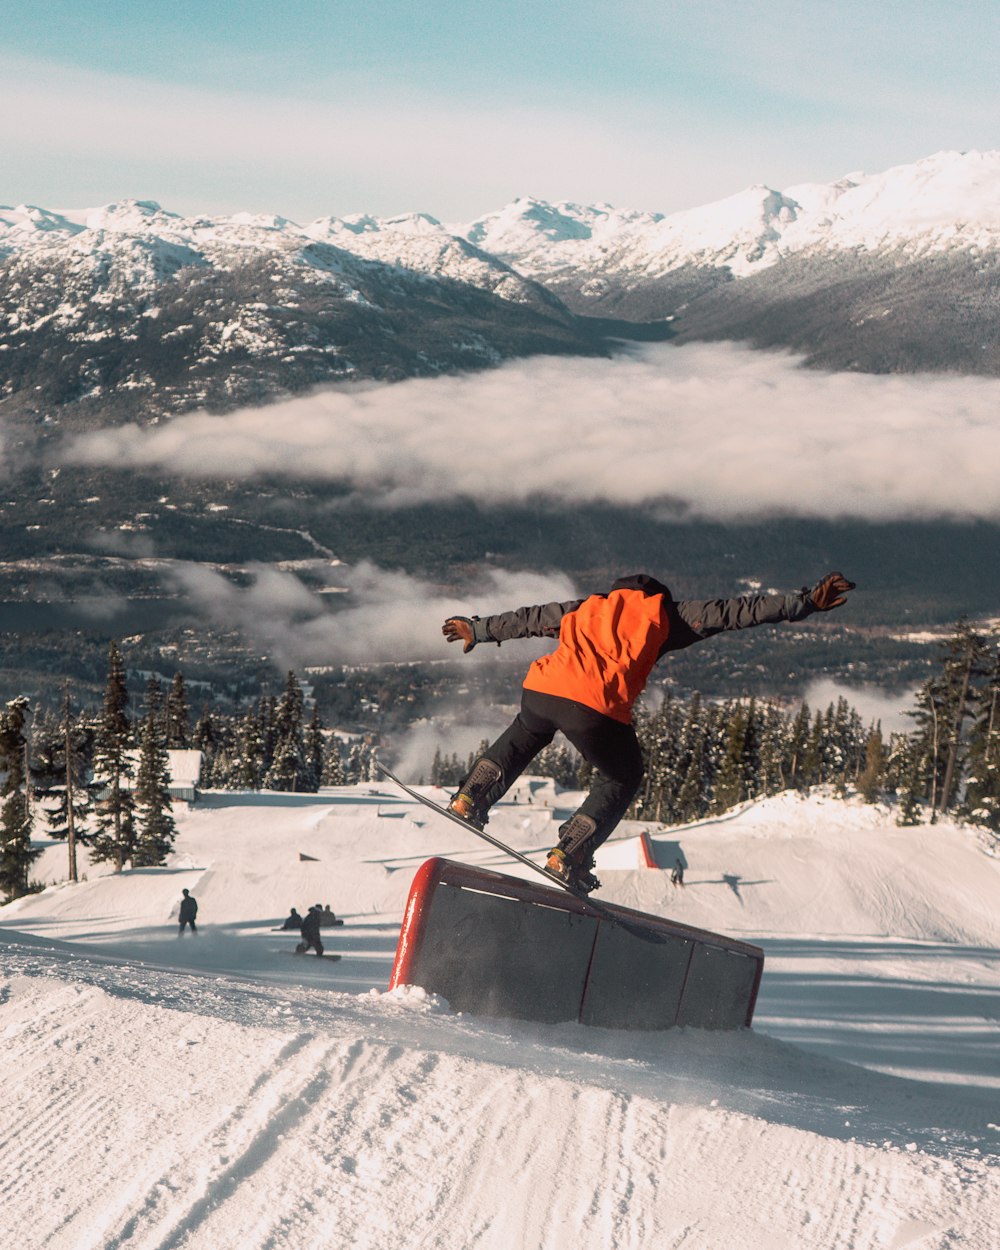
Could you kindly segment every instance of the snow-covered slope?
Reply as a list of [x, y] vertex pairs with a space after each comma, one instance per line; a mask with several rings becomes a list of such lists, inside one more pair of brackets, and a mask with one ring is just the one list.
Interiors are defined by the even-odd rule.
[[[109, 876], [101, 868], [0, 909], [0, 1066], [5, 1094], [0, 1220], [23, 1243], [57, 1249], [281, 1250], [312, 1243], [360, 1250], [667, 1247], [784, 1250], [992, 1250], [1000, 1237], [1000, 866], [972, 832], [947, 824], [902, 830], [879, 808], [785, 795], [694, 827], [650, 830], [658, 863], [688, 862], [684, 889], [672, 887], [665, 872], [638, 867], [637, 825], [628, 825], [601, 858], [607, 897], [763, 942], [768, 960], [753, 1032], [637, 1034], [458, 1017], [419, 989], [384, 993], [403, 902], [415, 867], [430, 853], [441, 853], [515, 872], [495, 853], [382, 786], [366, 785], [313, 796], [215, 795], [183, 815], [171, 867]], [[531, 853], [545, 847], [571, 796], [527, 786], [495, 815], [495, 830]], [[325, 933], [340, 962], [289, 957], [290, 936], [272, 931], [288, 909], [328, 900], [347, 923]], [[199, 898], [201, 934], [176, 938], [176, 904], [185, 885]], [[47, 848], [39, 873], [52, 880], [62, 875], [65, 847]]]
[[595, 348], [556, 297], [509, 266], [446, 234], [386, 230], [371, 240], [329, 220], [304, 229], [281, 217], [241, 214], [225, 218], [183, 218], [146, 201], [124, 201], [93, 210], [54, 212], [36, 208], [0, 209], [0, 388], [10, 417], [106, 424], [128, 417], [154, 417], [203, 405], [219, 409], [259, 403], [327, 381], [416, 376], [495, 365], [505, 358], [540, 352], [589, 352]]
[[873, 175], [853, 173], [831, 184], [803, 184], [779, 191], [760, 184], [712, 204], [668, 215], [522, 199], [461, 229], [475, 244], [510, 261], [524, 272], [540, 279], [569, 270], [657, 277], [684, 266], [727, 267], [734, 276], [747, 276], [800, 252], [902, 249], [911, 256], [952, 249], [993, 249], [1000, 243], [1000, 151], [988, 152], [942, 152], [918, 162]]

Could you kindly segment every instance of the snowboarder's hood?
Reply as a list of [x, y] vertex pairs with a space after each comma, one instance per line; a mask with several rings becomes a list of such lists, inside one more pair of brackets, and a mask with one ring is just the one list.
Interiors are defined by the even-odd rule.
[[616, 580], [611, 587], [611, 591], [622, 590], [637, 590], [648, 596], [661, 595], [668, 601], [673, 601], [673, 595], [667, 586], [648, 574], [641, 573], [622, 577]]

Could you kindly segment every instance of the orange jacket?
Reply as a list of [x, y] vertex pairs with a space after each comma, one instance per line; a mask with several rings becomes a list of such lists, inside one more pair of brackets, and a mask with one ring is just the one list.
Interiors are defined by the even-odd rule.
[[646, 685], [650, 672], [665, 647], [669, 631], [669, 621], [663, 594], [649, 594], [639, 589], [614, 589], [607, 595], [592, 595], [561, 618], [558, 649], [532, 663], [523, 683], [526, 688], [576, 701], [624, 723], [630, 723], [633, 703]]
[[533, 663], [523, 683], [526, 688], [576, 701], [623, 723], [630, 723], [632, 705], [647, 682], [652, 667], [664, 653], [683, 648], [721, 632], [780, 622], [802, 620], [817, 610], [806, 589], [788, 594], [769, 593], [708, 600], [674, 600], [668, 587], [648, 574], [633, 574], [616, 580], [609, 592], [580, 599], [524, 607], [491, 616], [466, 618], [473, 631], [472, 645], [532, 637], [559, 637], [558, 649]]

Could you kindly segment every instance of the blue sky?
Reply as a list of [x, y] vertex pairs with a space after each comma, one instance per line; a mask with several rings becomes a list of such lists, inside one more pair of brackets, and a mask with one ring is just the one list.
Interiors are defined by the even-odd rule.
[[993, 0], [617, 0], [492, 0], [269, 0], [0, 0], [0, 203], [79, 208], [135, 196], [184, 213], [272, 212], [304, 222], [327, 214], [428, 212], [448, 222], [464, 222], [522, 195], [668, 211], [696, 206], [762, 182], [779, 189], [802, 181], [829, 181], [855, 170], [874, 172], [944, 150], [1000, 147], [997, 77], [1000, 31]]

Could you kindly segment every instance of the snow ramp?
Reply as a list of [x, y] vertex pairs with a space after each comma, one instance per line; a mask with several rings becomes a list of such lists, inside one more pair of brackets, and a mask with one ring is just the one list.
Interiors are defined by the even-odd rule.
[[655, 1030], [680, 1026], [730, 1030], [750, 1026], [763, 968], [763, 952], [759, 947], [613, 904], [590, 902], [561, 890], [435, 856], [416, 872], [407, 902], [389, 987], [417, 985], [446, 999], [454, 1011], [555, 1023], [569, 1021], [605, 1028]]

